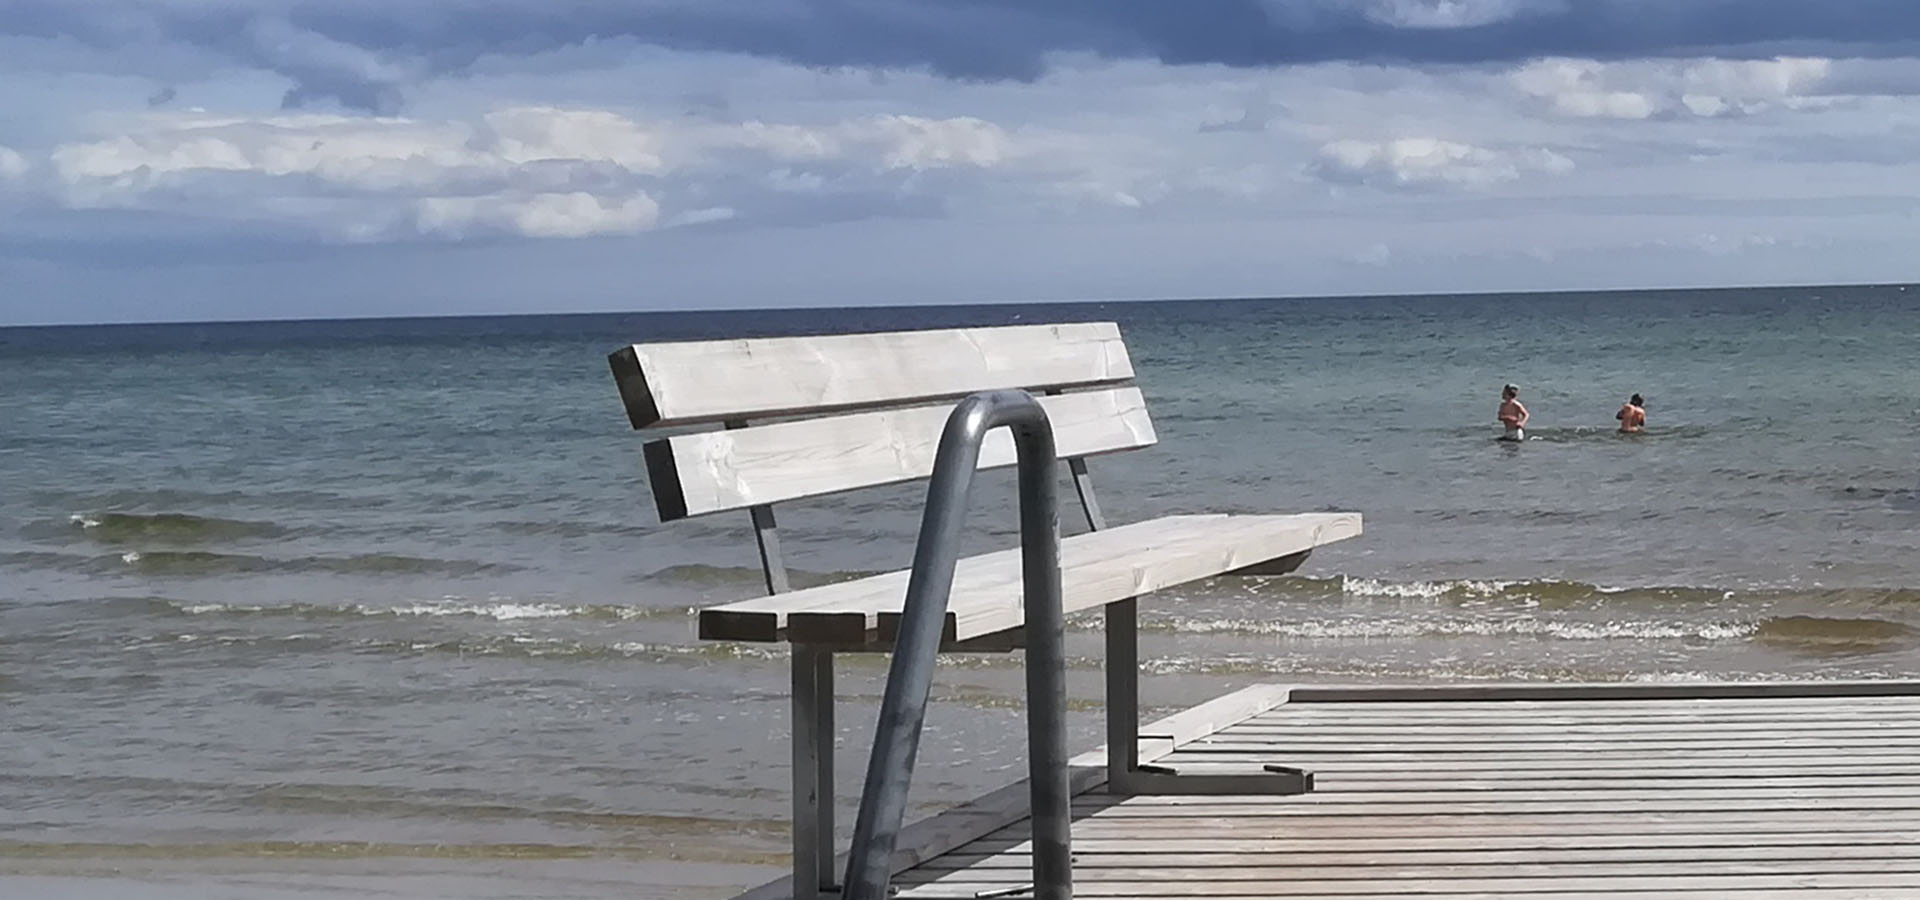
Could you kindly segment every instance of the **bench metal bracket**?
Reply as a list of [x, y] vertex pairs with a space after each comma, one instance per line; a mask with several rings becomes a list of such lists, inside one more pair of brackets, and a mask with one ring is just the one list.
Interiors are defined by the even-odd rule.
[[1269, 765], [1262, 772], [1181, 774], [1175, 768], [1160, 766], [1142, 766], [1121, 775], [1121, 784], [1114, 785], [1109, 774], [1109, 793], [1125, 795], [1288, 795], [1307, 793], [1313, 791], [1314, 773], [1290, 767]]

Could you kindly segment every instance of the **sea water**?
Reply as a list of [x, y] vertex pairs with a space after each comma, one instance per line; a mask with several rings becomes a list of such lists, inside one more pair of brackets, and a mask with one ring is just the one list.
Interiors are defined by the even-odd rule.
[[[1920, 292], [1893, 287], [923, 308], [0, 329], [0, 897], [719, 897], [779, 874], [788, 840], [784, 648], [695, 641], [692, 608], [756, 594], [760, 575], [745, 513], [659, 524], [604, 356], [632, 341], [1113, 319], [1123, 327], [1161, 443], [1091, 463], [1103, 507], [1116, 523], [1179, 512], [1362, 511], [1367, 535], [1320, 551], [1293, 577], [1201, 583], [1143, 602], [1142, 694], [1153, 710], [1172, 710], [1255, 681], [1643, 680], [1916, 677], [1920, 661]], [[917, 814], [976, 795], [1023, 774], [1021, 666], [1018, 655], [953, 657], [941, 667], [913, 795]], [[796, 582], [818, 583], [907, 565], [921, 497], [916, 485], [788, 504], [780, 518]], [[841, 819], [849, 821], [886, 659], [841, 657]], [[1098, 620], [1075, 619], [1069, 635], [1073, 744], [1100, 742]], [[980, 488], [969, 550], [995, 549], [1016, 539], [1010, 475], [996, 472]], [[1496, 443], [1499, 388], [1516, 382], [1533, 417], [1524, 445]], [[1612, 413], [1634, 392], [1648, 399], [1647, 433], [1617, 435]]]

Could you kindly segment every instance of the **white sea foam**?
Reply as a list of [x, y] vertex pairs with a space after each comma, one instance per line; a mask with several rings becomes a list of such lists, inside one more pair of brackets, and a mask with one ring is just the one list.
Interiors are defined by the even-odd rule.
[[1336, 620], [1288, 621], [1238, 619], [1167, 619], [1152, 625], [1181, 633], [1204, 634], [1237, 634], [1315, 639], [1379, 639], [1437, 637], [1527, 636], [1577, 641], [1616, 640], [1729, 640], [1750, 637], [1760, 626], [1751, 622], [1680, 623], [1635, 621], [1582, 622], [1522, 618], [1501, 618], [1477, 620], [1352, 619]]
[[1342, 593], [1354, 596], [1402, 599], [1433, 599], [1457, 592], [1470, 596], [1494, 596], [1518, 582], [1482, 580], [1390, 582], [1377, 579], [1342, 576]]
[[130, 565], [138, 563], [143, 557], [141, 553], [137, 551], [129, 551], [121, 555], [121, 560], [126, 564]]
[[742, 643], [676, 644], [665, 644], [634, 642], [620, 642], [609, 645], [610, 649], [623, 654], [636, 656], [689, 657], [720, 657], [750, 659], [784, 659], [789, 655], [785, 646]]
[[645, 607], [575, 605], [490, 598], [485, 602], [475, 603], [464, 598], [451, 597], [436, 601], [418, 601], [396, 606], [369, 604], [351, 604], [335, 607], [320, 605], [292, 604], [283, 606], [212, 603], [181, 605], [177, 609], [186, 614], [296, 614], [326, 612], [367, 616], [474, 617], [504, 621], [541, 619], [610, 617], [623, 620], [644, 618], [665, 613], [691, 615], [691, 609], [664, 610]]
[[397, 607], [354, 606], [353, 610], [366, 615], [428, 616], [475, 616], [503, 621], [546, 618], [562, 618], [583, 613], [585, 608], [547, 603], [495, 602], [475, 606], [446, 602], [434, 603], [418, 603]]

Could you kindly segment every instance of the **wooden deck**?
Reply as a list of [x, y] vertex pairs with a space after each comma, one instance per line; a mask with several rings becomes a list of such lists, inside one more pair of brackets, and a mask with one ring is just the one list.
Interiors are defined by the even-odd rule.
[[[1509, 897], [1848, 898], [1920, 898], [1920, 683], [1849, 683], [1545, 686], [1429, 688], [1250, 688], [1143, 728], [1142, 759], [1186, 773], [1256, 770], [1269, 762], [1315, 771], [1316, 791], [1298, 796], [1107, 796], [1099, 768], [1076, 769], [1075, 894], [1082, 897]], [[902, 898], [1006, 896], [1030, 880], [1020, 785], [903, 833], [896, 885]]]

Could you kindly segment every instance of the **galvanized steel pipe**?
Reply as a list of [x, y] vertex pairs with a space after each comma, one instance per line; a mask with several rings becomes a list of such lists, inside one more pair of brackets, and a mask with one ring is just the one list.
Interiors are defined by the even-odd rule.
[[950, 416], [940, 439], [853, 837], [843, 895], [848, 900], [885, 900], [892, 871], [891, 859], [898, 840], [925, 715], [971, 489], [984, 436], [998, 426], [1011, 428], [1017, 453], [1024, 603], [1034, 890], [1036, 900], [1071, 900], [1069, 781], [1066, 756], [1064, 617], [1062, 608], [1054, 434], [1043, 406], [1025, 391], [993, 391], [964, 398]]

